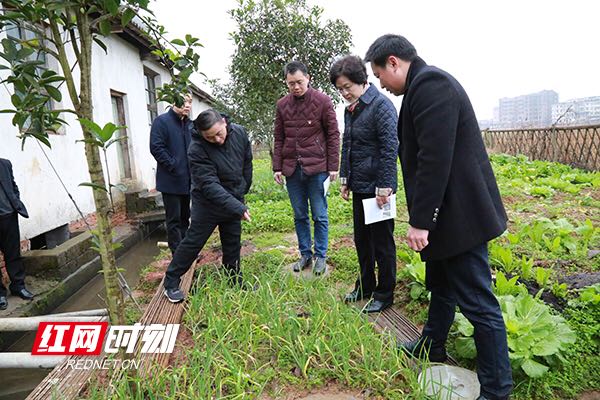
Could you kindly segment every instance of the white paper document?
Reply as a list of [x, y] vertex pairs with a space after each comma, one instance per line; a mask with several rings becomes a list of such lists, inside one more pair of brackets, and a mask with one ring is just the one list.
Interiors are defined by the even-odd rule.
[[376, 198], [371, 198], [362, 200], [363, 204], [363, 208], [365, 217], [365, 223], [366, 225], [385, 220], [392, 219], [396, 217], [396, 195], [392, 194], [389, 198], [389, 202], [383, 206], [384, 207], [380, 209], [376, 202]]
[[330, 177], [327, 177], [323, 183], [324, 193], [324, 195], [327, 195], [329, 187], [331, 182]]

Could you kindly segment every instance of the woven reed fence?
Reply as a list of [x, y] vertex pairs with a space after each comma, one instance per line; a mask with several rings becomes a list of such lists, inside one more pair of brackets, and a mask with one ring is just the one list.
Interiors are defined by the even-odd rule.
[[589, 170], [600, 170], [600, 124], [590, 126], [564, 127], [556, 127], [533, 129], [499, 130], [487, 130], [482, 132], [485, 144], [489, 151], [506, 153], [513, 155], [522, 154], [534, 159], [559, 162], [579, 168]]

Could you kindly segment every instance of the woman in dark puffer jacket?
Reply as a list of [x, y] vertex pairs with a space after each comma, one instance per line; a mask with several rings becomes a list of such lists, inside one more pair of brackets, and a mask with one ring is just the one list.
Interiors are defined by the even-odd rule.
[[[360, 268], [360, 275], [355, 285], [355, 289], [346, 296], [345, 301], [352, 302], [372, 297], [372, 301], [363, 310], [368, 313], [382, 311], [393, 303], [393, 296], [396, 280], [396, 249], [393, 235], [394, 229], [394, 220], [390, 219], [365, 225], [362, 199], [375, 198], [380, 207], [389, 202], [391, 196], [397, 189], [397, 166], [396, 162], [398, 151], [397, 124], [397, 114], [392, 101], [378, 91], [374, 85], [368, 83], [366, 68], [360, 57], [350, 55], [337, 60], [330, 69], [330, 80], [348, 103], [345, 111], [340, 176], [342, 186], [341, 195], [345, 200], [349, 200], [351, 191], [353, 205], [354, 237]], [[378, 267], [378, 275], [376, 280], [375, 271], [375, 263]]]

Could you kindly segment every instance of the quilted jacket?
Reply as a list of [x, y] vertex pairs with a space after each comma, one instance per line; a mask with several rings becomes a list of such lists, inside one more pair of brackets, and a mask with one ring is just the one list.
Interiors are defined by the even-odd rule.
[[397, 164], [396, 160], [398, 152], [397, 121], [397, 113], [392, 101], [376, 89], [374, 85], [370, 84], [369, 88], [359, 99], [352, 112], [347, 109], [345, 111], [345, 122], [342, 149], [342, 156], [340, 178], [346, 178], [350, 190], [357, 193], [373, 194], [376, 187], [383, 188], [391, 188], [395, 191], [397, 187]]
[[291, 176], [294, 172], [297, 165], [301, 166], [305, 174], [310, 175], [328, 171], [337, 171], [339, 167], [339, 130], [332, 101], [328, 96], [314, 89], [309, 87], [304, 96], [299, 97], [289, 94], [280, 99], [277, 103], [274, 134], [273, 171], [280, 171], [286, 176]]

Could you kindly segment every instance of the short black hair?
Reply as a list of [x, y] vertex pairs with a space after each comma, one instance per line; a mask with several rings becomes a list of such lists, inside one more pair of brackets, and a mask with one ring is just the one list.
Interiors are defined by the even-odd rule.
[[305, 64], [299, 61], [294, 60], [286, 64], [284, 68], [284, 79], [286, 79], [288, 74], [293, 74], [297, 72], [297, 71], [301, 71], [305, 76], [308, 76], [308, 70]]
[[223, 116], [214, 109], [210, 108], [200, 113], [194, 121], [194, 126], [199, 133], [205, 132], [211, 128], [215, 124], [223, 119]]
[[367, 83], [368, 77], [365, 65], [361, 58], [355, 55], [347, 55], [334, 62], [329, 71], [329, 77], [331, 82], [335, 87], [338, 77], [344, 76], [352, 82], [356, 84], [363, 84]]
[[393, 55], [405, 61], [413, 61], [417, 56], [417, 52], [414, 46], [403, 36], [392, 34], [387, 34], [380, 37], [373, 42], [369, 48], [365, 56], [365, 62], [371, 62], [378, 66], [383, 67], [386, 65], [388, 57]]

